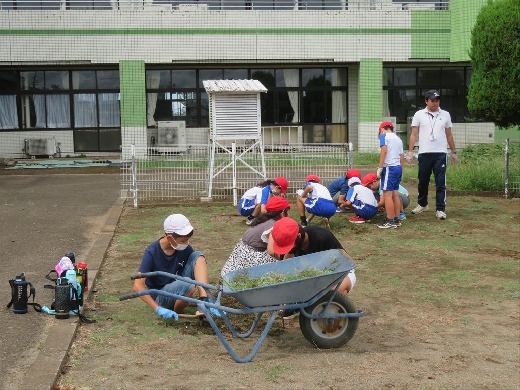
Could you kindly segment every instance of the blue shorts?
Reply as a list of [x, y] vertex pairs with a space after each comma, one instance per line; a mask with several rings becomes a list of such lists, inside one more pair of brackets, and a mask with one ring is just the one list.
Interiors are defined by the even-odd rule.
[[398, 166], [390, 166], [384, 168], [381, 176], [380, 187], [383, 191], [391, 191], [398, 190], [401, 181], [402, 175], [402, 168], [399, 164]]
[[364, 203], [363, 204], [360, 200], [356, 199], [352, 204], [352, 208], [356, 215], [357, 215], [365, 219], [371, 219], [377, 215], [378, 209], [376, 206], [368, 205]]
[[334, 201], [321, 198], [315, 199], [306, 199], [304, 203], [305, 203], [305, 207], [307, 212], [315, 215], [321, 217], [329, 218], [336, 213], [336, 206]]
[[241, 198], [239, 202], [238, 203], [238, 212], [243, 216], [248, 216], [252, 214], [255, 208], [255, 199], [249, 199]]
[[[178, 280], [174, 280], [173, 282], [166, 285], [160, 290], [181, 296], [186, 296], [188, 293], [195, 285], [193, 284]], [[183, 270], [179, 276], [186, 277], [194, 279], [194, 270], [198, 257], [202, 255], [203, 257], [203, 252], [196, 252], [198, 251], [192, 253], [189, 258]], [[176, 299], [162, 295], [158, 295], [155, 299], [155, 302], [161, 306], [168, 309], [173, 310], [175, 303]]]

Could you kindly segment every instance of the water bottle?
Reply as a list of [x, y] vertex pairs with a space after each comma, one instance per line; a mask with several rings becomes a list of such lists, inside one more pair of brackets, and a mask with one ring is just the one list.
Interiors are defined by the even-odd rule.
[[69, 284], [69, 280], [65, 277], [61, 277], [56, 280], [55, 293], [55, 305], [54, 303], [55, 317], [57, 319], [65, 319], [69, 318], [70, 304], [71, 285]]
[[12, 283], [12, 303], [13, 305], [12, 309], [14, 313], [19, 314], [23, 314], [27, 313], [28, 309], [28, 298], [27, 291], [28, 283], [25, 278], [25, 272], [19, 272], [16, 276]]
[[88, 291], [88, 270], [87, 263], [82, 262], [78, 262], [78, 275], [82, 274], [81, 275], [81, 285], [83, 293], [87, 291]]

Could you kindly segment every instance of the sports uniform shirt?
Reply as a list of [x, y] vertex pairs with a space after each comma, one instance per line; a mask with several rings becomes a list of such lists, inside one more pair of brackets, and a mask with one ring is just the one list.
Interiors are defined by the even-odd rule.
[[[145, 249], [141, 263], [138, 271], [142, 273], [161, 271], [178, 275], [183, 271], [189, 257], [194, 251], [190, 244], [184, 251], [174, 251], [173, 255], [169, 256], [165, 254], [160, 245], [159, 240], [156, 240]], [[165, 285], [175, 281], [172, 278], [164, 276], [154, 276], [145, 278], [145, 285], [150, 289], [162, 289]]]
[[262, 188], [260, 187], [254, 187], [248, 190], [243, 194], [242, 199], [244, 199], [251, 200], [256, 198], [256, 204], [264, 204], [264, 206], [271, 195], [270, 185], [268, 185]]
[[[406, 196], [409, 196], [409, 194], [408, 190], [401, 185], [399, 185], [398, 193], [402, 194]], [[382, 195], [383, 194], [383, 190], [380, 188], [378, 191], [378, 195]]]
[[[425, 109], [417, 111], [414, 115], [411, 126], [414, 127], [418, 127], [419, 154], [424, 153], [447, 153], [447, 146], [448, 146], [445, 129], [452, 127], [451, 117], [448, 111], [440, 109], [436, 112], [432, 113]], [[431, 135], [432, 133], [435, 139], [431, 141]]]
[[395, 166], [401, 165], [401, 155], [404, 154], [403, 145], [402, 141], [396, 134], [392, 132], [393, 133], [385, 133], [381, 134], [380, 139], [380, 147], [387, 146], [387, 152], [384, 163], [384, 167]]
[[362, 184], [357, 184], [350, 188], [345, 199], [353, 203], [355, 200], [359, 200], [361, 203], [366, 204], [377, 207], [377, 202], [374, 195], [373, 191], [368, 188], [361, 185]]
[[317, 198], [326, 199], [332, 201], [332, 198], [330, 193], [328, 189], [324, 186], [319, 183], [311, 182], [307, 182], [304, 186], [304, 190], [308, 185], [312, 185], [313, 189], [312, 190], [309, 194], [309, 198], [312, 199], [319, 199]]
[[345, 194], [348, 190], [348, 182], [345, 176], [332, 180], [334, 181], [330, 182], [327, 188], [331, 196], [332, 197], [338, 193], [339, 192], [341, 196], [341, 194]]

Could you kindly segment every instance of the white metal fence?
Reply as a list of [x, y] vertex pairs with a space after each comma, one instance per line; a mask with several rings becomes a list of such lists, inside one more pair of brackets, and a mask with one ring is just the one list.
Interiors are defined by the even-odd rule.
[[504, 174], [505, 182], [505, 197], [507, 198], [520, 196], [520, 141], [507, 139], [505, 142], [505, 170]]
[[[155, 148], [140, 149], [132, 146], [124, 146], [133, 150], [135, 158], [121, 165], [121, 198], [126, 199], [133, 199], [134, 206], [143, 203], [168, 200], [200, 200], [208, 196], [209, 176], [210, 145], [190, 145], [186, 152], [180, 153], [175, 149], [161, 148], [160, 152]], [[283, 175], [289, 182], [288, 194], [291, 194], [303, 186], [306, 176], [311, 173], [320, 176], [323, 182], [328, 182], [345, 174], [352, 160], [352, 146], [348, 144], [297, 144], [284, 147], [279, 145], [264, 145], [264, 151], [266, 171], [266, 178], [262, 177], [237, 160], [236, 165], [236, 191], [239, 198], [248, 189], [266, 179], [272, 179]], [[233, 170], [230, 166], [213, 179], [212, 199], [231, 199], [233, 195]], [[215, 165], [223, 167], [230, 163], [232, 156], [228, 153], [216, 150]], [[246, 163], [252, 166], [261, 166], [261, 156], [258, 152], [245, 158]], [[123, 155], [132, 155], [132, 151], [123, 151]]]

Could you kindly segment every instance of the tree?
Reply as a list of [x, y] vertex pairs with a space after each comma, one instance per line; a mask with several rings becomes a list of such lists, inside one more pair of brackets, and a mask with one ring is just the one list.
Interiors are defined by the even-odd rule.
[[476, 23], [472, 31], [470, 54], [473, 72], [468, 94], [468, 109], [474, 117], [493, 122], [500, 127], [507, 127], [520, 125], [520, 0], [490, 0], [487, 5], [483, 6], [477, 18]]

